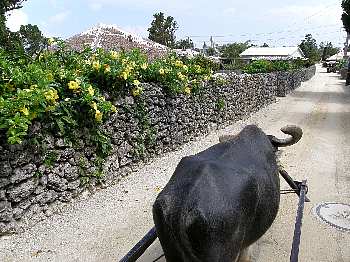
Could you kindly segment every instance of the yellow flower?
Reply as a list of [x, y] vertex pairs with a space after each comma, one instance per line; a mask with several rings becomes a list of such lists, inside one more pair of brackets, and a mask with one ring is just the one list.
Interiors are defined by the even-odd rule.
[[141, 66], [141, 69], [146, 70], [148, 66], [148, 64], [147, 63], [143, 63]]
[[45, 111], [48, 112], [49, 111], [53, 111], [56, 107], [53, 105], [49, 105], [51, 106], [46, 107]]
[[27, 116], [29, 115], [29, 111], [25, 106], [19, 110], [26, 116]]
[[180, 67], [184, 64], [183, 63], [181, 60], [176, 60], [175, 65], [175, 66]]
[[111, 69], [110, 65], [106, 64], [105, 63], [104, 68], [105, 73], [109, 73], [111, 70]]
[[70, 81], [68, 84], [68, 88], [74, 91], [74, 92], [78, 92], [80, 88], [79, 83], [79, 81]]
[[134, 87], [136, 88], [132, 89], [132, 92], [133, 96], [138, 96], [142, 93], [143, 89], [140, 87]]
[[92, 86], [90, 85], [89, 84], [88, 91], [89, 95], [93, 96], [94, 94], [94, 90]]
[[210, 76], [206, 75], [206, 77], [205, 75], [203, 79], [206, 81], [210, 80]]
[[133, 83], [135, 86], [139, 86], [140, 85], [140, 81], [136, 80], [134, 80]]
[[54, 78], [52, 73], [50, 71], [47, 75], [47, 79], [50, 81], [53, 81]]
[[160, 68], [159, 70], [159, 74], [162, 75], [164, 75], [165, 72], [163, 68]]
[[101, 96], [99, 98], [100, 101], [105, 101], [105, 97]]
[[32, 90], [38, 87], [35, 83], [34, 85], [32, 85], [31, 84], [30, 89], [32, 89]]
[[201, 66], [199, 65], [195, 65], [195, 71], [196, 73], [200, 73], [201, 71]]
[[49, 38], [48, 41], [48, 45], [50, 46], [54, 44], [55, 44], [55, 42], [54, 38]]
[[96, 111], [97, 111], [97, 106], [96, 102], [93, 102], [91, 105], [92, 108]]
[[85, 64], [87, 65], [91, 65], [91, 60], [89, 59], [87, 60], [85, 60]]
[[117, 112], [117, 108], [113, 105], [111, 106], [111, 110], [114, 114], [115, 113]]
[[184, 88], [184, 93], [188, 95], [191, 94], [191, 90], [188, 86]]
[[182, 72], [178, 72], [177, 75], [180, 80], [183, 81], [185, 80], [186, 76], [181, 73]]
[[46, 91], [44, 94], [47, 101], [54, 104], [59, 97], [57, 93], [57, 90], [53, 89]]
[[115, 51], [110, 51], [111, 58], [115, 60], [118, 59], [119, 55], [119, 53]]
[[96, 110], [95, 113], [95, 118], [97, 122], [101, 122], [102, 120], [102, 118], [103, 114], [98, 110]]
[[127, 80], [128, 76], [128, 72], [124, 71], [121, 73], [121, 77], [125, 80]]
[[187, 72], [188, 71], [188, 67], [185, 65], [183, 65], [183, 69]]
[[128, 60], [124, 58], [123, 60], [122, 58], [122, 64], [125, 65], [128, 61]]
[[92, 63], [92, 67], [96, 70], [99, 70], [101, 66], [99, 62], [100, 61], [95, 61]]

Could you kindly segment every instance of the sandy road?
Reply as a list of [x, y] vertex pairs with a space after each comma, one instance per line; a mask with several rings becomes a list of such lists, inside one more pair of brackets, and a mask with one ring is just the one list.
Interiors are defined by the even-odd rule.
[[[310, 190], [308, 195], [312, 202], [305, 206], [299, 262], [316, 262], [350, 262], [350, 232], [339, 231], [320, 221], [315, 217], [312, 211], [315, 205], [321, 202], [335, 202], [350, 203], [350, 88], [345, 88], [343, 83], [336, 74], [328, 73], [318, 66], [316, 76], [286, 97], [258, 112], [247, 119], [188, 144], [178, 151], [167, 154], [126, 178], [116, 185], [100, 191], [84, 201], [78, 201], [68, 207], [60, 214], [56, 215], [21, 234], [0, 238], [0, 261], [118, 261], [144, 234], [152, 225], [151, 206], [157, 194], [157, 188], [165, 185], [182, 156], [196, 153], [216, 143], [218, 135], [238, 132], [247, 124], [253, 123], [259, 125], [265, 132], [280, 136], [279, 128], [287, 124], [295, 124], [303, 127], [304, 135], [299, 143], [282, 151], [281, 162], [290, 175], [299, 180], [307, 178]], [[252, 250], [253, 261], [265, 262], [276, 261], [289, 261], [298, 198], [292, 195], [283, 195], [279, 213], [271, 228]], [[162, 253], [159, 243], [155, 242], [139, 261], [147, 262], [152, 261]], [[288, 188], [283, 183], [281, 187]]]

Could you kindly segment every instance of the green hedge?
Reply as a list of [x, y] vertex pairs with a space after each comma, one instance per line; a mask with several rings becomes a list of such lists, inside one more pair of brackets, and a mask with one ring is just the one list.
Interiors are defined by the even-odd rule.
[[298, 59], [289, 61], [281, 60], [274, 61], [262, 60], [256, 60], [250, 63], [243, 68], [243, 72], [246, 73], [250, 74], [259, 73], [267, 73], [279, 71], [286, 71], [294, 69], [299, 69], [304, 67], [308, 67], [312, 65], [309, 60], [305, 60]]

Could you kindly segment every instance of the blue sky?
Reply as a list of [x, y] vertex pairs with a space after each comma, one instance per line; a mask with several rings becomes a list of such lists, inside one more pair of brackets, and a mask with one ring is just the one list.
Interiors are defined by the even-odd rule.
[[222, 0], [211, 1], [203, 0], [105, 0], [27, 0], [22, 9], [16, 11], [9, 17], [7, 25], [10, 29], [15, 30], [22, 24], [30, 23], [38, 25], [45, 35], [66, 38], [86, 30], [99, 23], [114, 24], [127, 31], [148, 37], [147, 29], [151, 23], [153, 14], [160, 11], [175, 18], [178, 23], [179, 28], [176, 34], [178, 39], [190, 36], [198, 46], [202, 46], [203, 41], [209, 42], [209, 37], [213, 36], [214, 41], [219, 44], [224, 44], [230, 42], [251, 40], [256, 44], [261, 44], [265, 42], [272, 46], [290, 46], [298, 44], [306, 33], [312, 33], [317, 42], [328, 41], [339, 47], [343, 46], [345, 36], [340, 19], [341, 11], [340, 0], [267, 0], [263, 1], [255, 0], [246, 1]]

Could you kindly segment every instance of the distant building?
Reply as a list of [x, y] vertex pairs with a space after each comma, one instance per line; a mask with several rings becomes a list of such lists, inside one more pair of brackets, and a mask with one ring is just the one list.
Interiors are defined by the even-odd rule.
[[305, 58], [303, 53], [301, 49], [300, 48], [296, 46], [297, 47], [250, 47], [240, 54], [240, 58], [247, 61], [263, 59], [266, 60], [288, 60], [300, 58]]
[[197, 55], [198, 55], [202, 54], [200, 52], [193, 49], [184, 49], [186, 50], [178, 49], [174, 49], [175, 53], [180, 56], [183, 56], [188, 58], [192, 58]]
[[344, 56], [343, 52], [341, 52], [339, 53], [334, 55], [326, 59], [326, 61], [339, 61], [343, 59], [344, 57]]

